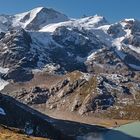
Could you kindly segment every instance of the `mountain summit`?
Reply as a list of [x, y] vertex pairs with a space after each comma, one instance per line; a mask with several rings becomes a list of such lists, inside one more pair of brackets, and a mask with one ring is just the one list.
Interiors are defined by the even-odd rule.
[[40, 29], [43, 25], [47, 25], [48, 24], [62, 22], [68, 20], [68, 17], [52, 9], [50, 9], [42, 7], [37, 7], [39, 8], [36, 8], [30, 11], [23, 13], [15, 15], [13, 19], [13, 26], [17, 26], [17, 24], [22, 25], [20, 26], [29, 30], [31, 29], [32, 30], [36, 30]]
[[1, 15], [0, 18], [0, 29], [1, 31], [5, 31], [10, 28], [15, 28], [20, 27], [24, 28], [28, 30], [38, 30], [44, 26], [48, 24], [61, 22], [69, 20], [68, 17], [61, 13], [51, 8], [39, 7], [32, 10], [22, 13], [10, 16], [6, 15]]

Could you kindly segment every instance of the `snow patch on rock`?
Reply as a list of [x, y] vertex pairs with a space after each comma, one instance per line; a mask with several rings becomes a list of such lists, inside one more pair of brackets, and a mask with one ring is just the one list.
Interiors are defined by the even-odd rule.
[[4, 74], [8, 72], [9, 70], [9, 68], [6, 68], [0, 67], [0, 73], [3, 73]]
[[4, 115], [5, 117], [6, 114], [4, 109], [0, 107], [0, 115]]
[[10, 83], [0, 78], [0, 92], [3, 88], [4, 89], [5, 86], [9, 84]]

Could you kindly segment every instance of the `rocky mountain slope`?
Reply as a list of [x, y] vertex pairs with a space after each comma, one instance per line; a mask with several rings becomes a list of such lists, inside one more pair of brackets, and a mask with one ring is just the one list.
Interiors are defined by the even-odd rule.
[[98, 117], [100, 116], [123, 119], [140, 119], [139, 109], [140, 77], [139, 73], [140, 67], [140, 21], [133, 19], [125, 19], [111, 25], [104, 17], [96, 15], [79, 19], [73, 19], [69, 18], [63, 14], [52, 9], [40, 7], [27, 12], [15, 15], [1, 15], [0, 18], [0, 85], [0, 90], [7, 94], [14, 97], [20, 101], [30, 105], [38, 105], [43, 104], [46, 109], [62, 110], [75, 112], [81, 114], [86, 114], [91, 113]]
[[[24, 138], [27, 139], [32, 139], [32, 137], [28, 137], [26, 138], [26, 135], [37, 137], [42, 137], [47, 140], [48, 139], [57, 140], [61, 139], [62, 140], [68, 139], [73, 139], [63, 133], [54, 126], [53, 125], [54, 119], [51, 118], [40, 113], [21, 103], [10, 97], [11, 96], [4, 95], [0, 93], [0, 130], [5, 131], [4, 133], [10, 132], [9, 133], [9, 134], [13, 132], [13, 136], [11, 135], [7, 138], [8, 140], [18, 136], [24, 139]], [[0, 131], [0, 138], [2, 137], [6, 139], [6, 136], [2, 135]], [[9, 132], [8, 130], [9, 128]]]
[[0, 139], [3, 140], [8, 140], [6, 139], [10, 140], [14, 140], [12, 139], [19, 140], [50, 140], [45, 138], [44, 139], [42, 138], [37, 138], [25, 135], [20, 133], [19, 130], [13, 129], [14, 128], [9, 128], [4, 126], [0, 126]]

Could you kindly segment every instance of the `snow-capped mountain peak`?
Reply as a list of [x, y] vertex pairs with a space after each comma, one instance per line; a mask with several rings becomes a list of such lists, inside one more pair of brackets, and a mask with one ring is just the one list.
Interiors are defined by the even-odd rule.
[[40, 7], [36, 8], [30, 11], [18, 14], [16, 14], [14, 19], [15, 23], [14, 21], [13, 26], [17, 26], [18, 23], [19, 25], [19, 21], [20, 22], [24, 24], [21, 26], [25, 28], [37, 15], [43, 8], [44, 7]]
[[48, 24], [60, 22], [67, 21], [68, 19], [68, 17], [63, 14], [52, 9], [41, 7], [37, 7], [39, 8], [36, 8], [27, 12], [26, 12], [19, 14], [15, 15], [13, 19], [13, 25], [14, 27], [21, 26], [23, 28], [25, 28], [29, 30], [37, 30], [41, 28], [41, 27], [46, 25]]
[[84, 17], [86, 18], [77, 19], [75, 23], [77, 23], [86, 28], [92, 29], [93, 28], [97, 28], [97, 27], [109, 24], [107, 20], [103, 17], [102, 16], [94, 15], [96, 16]]

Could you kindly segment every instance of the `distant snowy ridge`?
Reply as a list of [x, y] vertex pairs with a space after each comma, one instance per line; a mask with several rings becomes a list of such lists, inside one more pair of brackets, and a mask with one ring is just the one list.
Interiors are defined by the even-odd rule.
[[54, 24], [50, 24], [46, 26], [45, 26], [39, 31], [48, 32], [54, 32], [56, 28], [63, 26], [66, 26], [71, 28], [72, 26], [72, 28], [76, 27], [80, 29], [85, 28], [83, 29], [88, 29], [88, 30], [96, 28], [100, 26], [102, 26], [108, 24], [109, 24], [105, 18], [101, 16], [95, 15], [96, 16], [92, 16], [78, 19], [72, 19], [68, 21]]
[[[36, 65], [40, 68], [47, 64], [56, 63], [54, 60], [56, 61], [52, 53], [56, 51], [55, 48], [60, 49], [64, 53], [71, 59], [75, 55], [75, 61], [78, 63], [84, 63], [87, 59], [87, 61], [94, 60], [93, 58], [98, 51], [104, 47], [112, 49], [121, 59], [128, 66], [139, 71], [140, 63], [140, 21], [133, 19], [125, 19], [121, 21], [114, 24], [110, 24], [105, 18], [106, 17], [96, 15], [94, 16], [85, 17], [78, 19], [70, 18], [63, 14], [50, 8], [39, 7], [32, 10], [22, 13], [11, 16], [5, 15], [0, 15], [0, 32], [6, 32], [7, 34], [5, 36], [0, 34], [0, 41], [2, 37], [12, 36], [12, 32], [7, 33], [9, 29], [10, 32], [14, 27], [17, 30], [23, 28], [27, 34], [31, 37], [30, 47], [30, 51], [29, 51], [32, 56], [37, 56], [38, 61]], [[82, 51], [88, 55], [83, 54], [79, 54], [81, 48], [77, 49], [76, 46], [83, 46], [83, 51], [87, 45], [87, 52]], [[68, 49], [70, 45], [75, 46], [76, 51], [74, 55], [72, 49]], [[10, 51], [4, 46], [2, 54]], [[13, 45], [18, 41], [17, 37], [13, 41]], [[62, 58], [61, 57], [60, 62]]]

